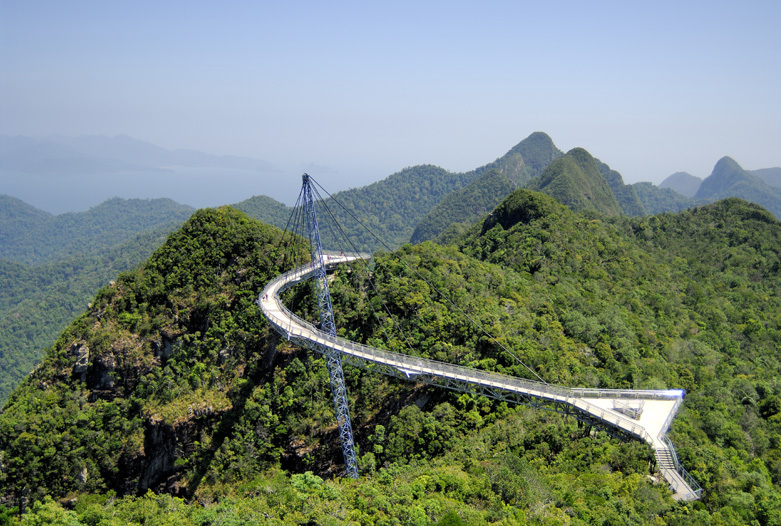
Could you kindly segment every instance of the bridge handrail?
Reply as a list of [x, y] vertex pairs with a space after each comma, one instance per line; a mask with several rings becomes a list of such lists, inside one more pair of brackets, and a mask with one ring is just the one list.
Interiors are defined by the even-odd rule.
[[682, 401], [682, 397], [675, 401], [675, 403], [673, 408], [663, 424], [658, 435], [658, 439], [662, 440], [666, 439], [666, 433], [669, 429], [672, 423], [673, 418], [677, 412], [678, 409]]
[[660, 435], [660, 438], [670, 453], [676, 472], [683, 478], [685, 482], [692, 491], [685, 495], [684, 498], [687, 499], [692, 496], [700, 498], [703, 492], [703, 488], [699, 484], [693, 477], [681, 464], [679, 460], [674, 446], [668, 437]]
[[[591, 388], [567, 388], [559, 386], [555, 386], [542, 382], [503, 375], [522, 382], [530, 388], [546, 392], [551, 392], [547, 388], [557, 389], [562, 396], [574, 396], [590, 398], [642, 398], [667, 399], [680, 398], [683, 390], [635, 390]], [[275, 288], [278, 283], [282, 282], [279, 293], [307, 279], [314, 269], [303, 266], [291, 270], [280, 275], [267, 284], [262, 294], [267, 294]], [[311, 330], [321, 332], [315, 326], [295, 315], [280, 302], [281, 307], [285, 310], [288, 316], [297, 319], [300, 324], [308, 326]], [[400, 356], [407, 357], [411, 355], [382, 350], [367, 346], [361, 346], [367, 349], [392, 353], [393, 356]], [[330, 263], [330, 267], [345, 261], [343, 259]], [[433, 363], [445, 365], [453, 365], [448, 363], [429, 360]], [[343, 342], [356, 343], [343, 338]], [[472, 371], [479, 371], [479, 369], [468, 368]], [[298, 279], [287, 280], [294, 276]], [[490, 374], [503, 374], [490, 372]], [[668, 419], [672, 418], [672, 414]]]
[[[438, 361], [375, 348], [322, 332], [312, 324], [292, 313], [282, 302], [278, 300], [277, 304], [287, 318], [287, 325], [276, 319], [280, 329], [286, 333], [331, 348], [350, 349], [351, 355], [364, 360], [394, 367], [410, 376], [421, 374], [430, 374], [439, 375], [473, 384], [506, 389], [519, 393], [526, 391], [535, 391], [534, 396], [547, 395], [552, 399], [557, 399], [632, 434], [649, 443], [653, 443], [653, 439], [643, 426], [612, 411], [608, 411], [576, 397], [580, 396], [597, 397], [616, 396], [629, 391], [598, 389], [572, 389], [517, 377], [460, 366]], [[315, 270], [311, 267], [303, 266], [284, 273], [268, 283], [261, 294], [265, 295], [272, 294], [276, 288], [276, 294], [306, 279]], [[333, 266], [345, 262], [345, 258], [339, 258], [326, 265]], [[298, 327], [304, 327], [314, 338], [302, 332]], [[661, 397], [669, 397], [663, 392], [654, 392]]]
[[[276, 306], [285, 317], [281, 319], [269, 312], [259, 296], [258, 302], [269, 322], [289, 339], [294, 337], [305, 345], [321, 352], [325, 349], [335, 349], [348, 355], [360, 363], [376, 363], [396, 370], [410, 378], [420, 375], [425, 381], [432, 382], [426, 376], [447, 378], [465, 384], [476, 385], [549, 400], [568, 405], [580, 412], [587, 414], [639, 438], [648, 443], [658, 452], [660, 443], [670, 452], [676, 471], [691, 491], [682, 498], [699, 498], [704, 490], [679, 462], [673, 444], [665, 435], [683, 398], [684, 390], [634, 390], [579, 388], [567, 388], [499, 373], [491, 372], [376, 348], [323, 332], [311, 323], [297, 316], [284, 305], [278, 296], [281, 292], [309, 278], [316, 270], [310, 266], [301, 266], [278, 276], [267, 284], [261, 295], [267, 298], [273, 294]], [[657, 436], [653, 438], [645, 427], [617, 413], [588, 402], [583, 398], [675, 399], [675, 403]], [[328, 268], [359, 258], [366, 259], [367, 255], [345, 257], [341, 255], [328, 258], [326, 264]]]

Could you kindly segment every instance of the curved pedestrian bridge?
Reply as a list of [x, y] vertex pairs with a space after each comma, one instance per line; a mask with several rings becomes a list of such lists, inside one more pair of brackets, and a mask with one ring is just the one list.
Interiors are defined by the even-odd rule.
[[[264, 315], [277, 332], [293, 343], [323, 354], [338, 352], [342, 362], [387, 375], [489, 397], [494, 399], [548, 409], [573, 416], [588, 424], [595, 425], [617, 436], [645, 441], [653, 448], [660, 472], [669, 483], [676, 499], [694, 500], [700, 497], [702, 490], [680, 464], [666, 432], [684, 396], [684, 390], [619, 390], [568, 388], [436, 361], [366, 346], [337, 336], [331, 336], [294, 314], [284, 306], [279, 297], [281, 292], [312, 277], [316, 269], [307, 265], [282, 274], [269, 282], [259, 296], [258, 303]], [[329, 256], [325, 263], [327, 270], [360, 257], [357, 256]]]

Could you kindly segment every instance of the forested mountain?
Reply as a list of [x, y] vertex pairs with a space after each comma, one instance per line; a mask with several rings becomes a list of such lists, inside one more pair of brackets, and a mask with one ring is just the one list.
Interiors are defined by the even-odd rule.
[[554, 144], [549, 136], [541, 132], [535, 132], [522, 141], [501, 158], [474, 171], [478, 176], [464, 188], [455, 190], [449, 194], [430, 210], [426, 216], [418, 223], [410, 239], [412, 243], [417, 243], [435, 238], [451, 225], [458, 224], [471, 224], [493, 208], [515, 189], [540, 176], [552, 161], [564, 155]]
[[437, 238], [441, 234], [449, 228], [465, 228], [491, 210], [506, 196], [519, 187], [509, 177], [495, 168], [482, 173], [478, 179], [461, 189], [453, 191], [442, 199], [416, 226], [410, 241], [416, 243]]
[[[0, 349], [4, 366], [0, 371], [0, 405], [4, 402], [10, 391], [41, 357], [45, 348], [51, 345], [67, 322], [81, 310], [99, 287], [120, 272], [141, 263], [155, 247], [149, 245], [147, 240], [163, 241], [160, 232], [169, 232], [179, 226], [194, 210], [167, 199], [111, 199], [85, 212], [50, 215], [10, 196], [0, 196], [0, 279], [5, 285], [0, 294]], [[446, 194], [465, 185], [474, 174], [452, 174], [431, 165], [408, 168], [368, 187], [337, 193], [334, 197], [393, 247], [407, 242], [417, 221]], [[257, 196], [236, 205], [248, 213], [282, 229], [287, 225], [292, 209], [266, 196]], [[378, 241], [359, 226], [339, 204], [327, 199], [330, 208], [352, 235], [359, 231], [361, 235], [352, 237], [360, 250], [380, 248]], [[332, 245], [340, 241], [331, 229], [323, 232], [324, 242]], [[145, 231], [149, 235], [135, 239]]]
[[166, 199], [146, 200], [111, 199], [85, 212], [51, 215], [9, 196], [0, 196], [0, 330], [0, 404], [4, 403], [13, 388], [36, 365], [64, 327], [83, 310], [98, 289], [122, 271], [131, 269], [146, 259], [164, 240], [166, 235], [180, 226], [192, 212], [191, 208]]
[[668, 212], [679, 212], [688, 208], [692, 208], [698, 204], [706, 204], [706, 202], [698, 202], [691, 198], [685, 196], [676, 191], [671, 188], [664, 188], [656, 186], [649, 182], [642, 182], [631, 185], [643, 205], [643, 207], [647, 214], [652, 215]]
[[686, 197], [694, 198], [699, 188], [702, 183], [702, 179], [694, 176], [686, 172], [676, 172], [668, 177], [660, 183], [659, 188], [664, 188], [673, 190]]
[[[86, 212], [56, 215], [49, 214], [11, 197], [0, 195], [0, 259], [5, 259], [0, 276], [9, 286], [1, 293], [6, 298], [20, 298], [19, 289], [31, 292], [26, 304], [9, 319], [7, 310], [0, 312], [6, 331], [3, 343], [4, 361], [23, 365], [8, 373], [15, 379], [33, 363], [75, 311], [56, 309], [59, 317], [56, 323], [42, 301], [34, 302], [33, 298], [48, 297], [57, 305], [82, 306], [92, 292], [78, 285], [84, 294], [71, 297], [67, 291], [74, 287], [82, 268], [98, 270], [97, 253], [115, 248], [140, 233], [164, 224], [173, 225], [183, 220], [193, 209], [168, 200], [112, 199]], [[367, 187], [337, 193], [329, 208], [350, 233], [359, 250], [374, 250], [383, 244], [359, 227], [336, 201], [345, 205], [392, 248], [411, 240], [417, 242], [427, 239], [450, 240], [491, 209], [515, 188], [539, 179], [544, 169], [563, 154], [546, 134], [536, 131], [495, 161], [471, 172], [456, 174], [428, 165], [409, 168]], [[669, 190], [648, 184], [624, 185], [620, 175], [599, 160], [593, 159], [625, 215], [674, 212], [713, 200], [689, 200]], [[139, 158], [151, 163], [173, 162], [169, 152], [143, 142], [120, 136], [115, 138], [89, 137], [74, 139], [51, 137], [49, 143], [89, 157], [100, 153], [123, 162]], [[282, 228], [289, 223], [291, 208], [265, 196], [257, 196], [235, 205], [255, 217]], [[229, 158], [207, 159], [197, 153], [179, 151], [175, 160], [182, 163], [224, 162], [229, 166], [244, 166], [239, 160]], [[5, 153], [39, 147], [41, 143], [22, 138], [4, 138], [2, 146]], [[38, 272], [48, 276], [61, 276], [69, 285], [31, 287]], [[108, 266], [99, 279], [85, 275], [84, 283], [102, 283], [118, 268], [129, 268], [142, 260], [137, 259], [123, 267]], [[764, 202], [774, 211], [774, 189], [763, 191], [752, 200]], [[322, 233], [327, 245], [336, 246], [341, 242], [334, 229]], [[762, 175], [772, 182], [774, 168], [748, 173], [752, 177]], [[10, 389], [16, 381], [6, 377], [7, 371], [0, 371], [0, 384]], [[40, 269], [12, 266], [10, 261], [33, 265], [49, 265]], [[577, 194], [582, 182], [562, 185]], [[23, 329], [23, 320], [34, 320], [34, 330]], [[576, 208], [584, 204], [578, 199], [574, 200]], [[0, 402], [8, 392], [0, 390]]]
[[542, 132], [534, 132], [515, 146], [504, 155], [495, 161], [475, 170], [476, 174], [481, 175], [484, 171], [497, 170], [508, 178], [518, 187], [523, 186], [530, 181], [540, 176], [552, 161], [562, 156], [563, 152], [557, 148], [550, 137]]
[[97, 249], [50, 262], [31, 265], [0, 259], [0, 372], [0, 406], [4, 404], [11, 392], [45, 355], [45, 349], [49, 347], [68, 323], [82, 312], [98, 290], [122, 272], [132, 269], [147, 258], [165, 239], [168, 234], [180, 226], [180, 222], [176, 221], [149, 229], [115, 246]]
[[[409, 241], [417, 222], [448, 194], [463, 187], [478, 176], [477, 172], [461, 173], [451, 173], [434, 165], [421, 165], [407, 168], [380, 181], [364, 187], [338, 192], [330, 197], [320, 189], [328, 213], [332, 213], [358, 250], [370, 251], [385, 248], [378, 238], [391, 247], [397, 247]], [[235, 205], [252, 216], [281, 228], [287, 227], [293, 209], [261, 195]], [[332, 247], [344, 245], [344, 239], [338, 229], [321, 231], [324, 245]], [[359, 219], [373, 234], [368, 232], [354, 220], [353, 216]]]
[[133, 238], [140, 232], [173, 223], [181, 223], [192, 214], [194, 208], [166, 199], [111, 199], [85, 212], [52, 215], [41, 211], [13, 197], [0, 196], [0, 258], [27, 264], [37, 264], [96, 252], [120, 244]]
[[282, 229], [286, 228], [291, 217], [292, 208], [285, 205], [269, 197], [261, 195], [252, 197], [232, 206], [241, 210], [251, 217], [258, 219], [268, 224], [276, 226]]
[[[362, 476], [357, 482], [339, 478], [341, 458], [324, 361], [273, 335], [253, 301], [267, 280], [289, 266], [280, 231], [231, 208], [199, 211], [143, 264], [100, 291], [89, 309], [66, 329], [36, 371], [16, 390], [0, 416], [0, 491], [6, 505], [28, 507], [27, 521], [85, 524], [144, 523], [208, 524], [236, 522], [290, 524], [433, 524], [773, 524], [781, 512], [781, 363], [776, 351], [781, 340], [781, 224], [761, 207], [734, 199], [676, 214], [633, 218], [575, 213], [544, 194], [519, 189], [448, 247], [425, 243], [378, 255], [370, 268], [360, 262], [335, 273], [330, 283], [339, 333], [352, 339], [436, 359], [527, 377], [527, 365], [549, 382], [593, 387], [684, 388], [689, 392], [670, 432], [684, 463], [706, 490], [702, 502], [674, 502], [666, 485], [655, 478], [651, 452], [640, 443], [622, 443], [565, 417], [387, 378], [363, 370], [345, 369]], [[315, 316], [308, 286], [292, 289], [286, 301], [305, 317]], [[465, 317], [466, 313], [511, 350], [507, 353]]]
[[757, 176], [743, 169], [739, 164], [729, 157], [723, 157], [715, 166], [711, 175], [703, 181], [695, 197], [697, 199], [713, 201], [730, 197], [738, 197], [758, 204], [766, 208], [778, 217], [781, 217], [781, 189], [769, 185]]
[[622, 209], [607, 180], [600, 170], [598, 162], [584, 148], [574, 148], [562, 157], [552, 162], [539, 178], [530, 182], [527, 187], [547, 194], [576, 211], [584, 211], [588, 210], [607, 215], [618, 215], [622, 213]]

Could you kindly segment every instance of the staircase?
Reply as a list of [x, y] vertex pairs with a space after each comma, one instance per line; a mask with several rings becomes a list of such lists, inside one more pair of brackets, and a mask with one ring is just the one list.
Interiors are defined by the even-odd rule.
[[696, 500], [700, 498], [703, 489], [696, 482], [680, 464], [674, 450], [669, 445], [657, 445], [654, 449], [658, 470], [670, 485], [675, 500]]

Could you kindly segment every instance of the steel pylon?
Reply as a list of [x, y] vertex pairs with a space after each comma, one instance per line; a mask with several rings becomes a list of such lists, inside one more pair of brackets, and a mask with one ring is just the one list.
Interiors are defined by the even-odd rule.
[[[310, 242], [311, 264], [313, 266], [319, 314], [321, 323], [321, 330], [336, 337], [336, 330], [333, 311], [327, 279], [326, 269], [315, 208], [310, 176], [306, 173], [302, 175], [303, 183], [303, 203], [308, 229]], [[323, 345], [322, 353], [325, 357], [330, 379], [331, 390], [347, 475], [352, 478], [358, 478], [358, 467], [350, 418], [346, 387], [343, 372], [340, 352]]]

